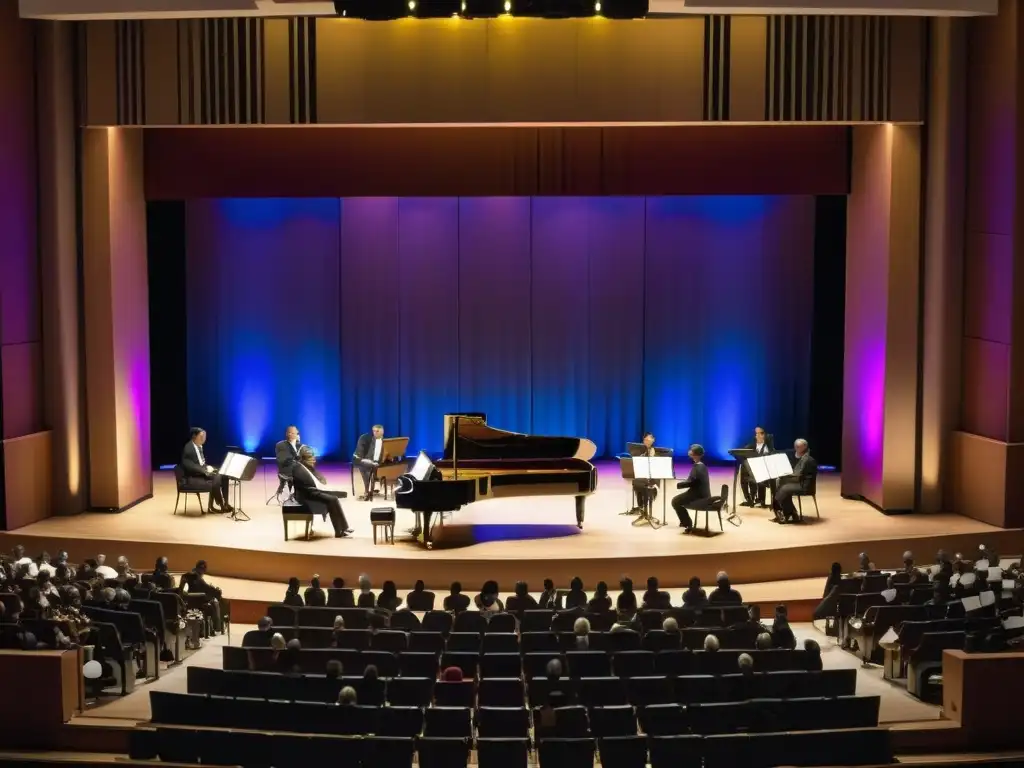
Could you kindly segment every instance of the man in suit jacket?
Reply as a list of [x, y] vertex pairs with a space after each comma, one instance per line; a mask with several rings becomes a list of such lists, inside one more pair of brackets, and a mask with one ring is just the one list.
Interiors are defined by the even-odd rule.
[[810, 456], [808, 442], [803, 439], [797, 439], [794, 444], [795, 455], [797, 460], [790, 475], [778, 478], [779, 486], [774, 498], [777, 506], [776, 519], [780, 522], [794, 522], [797, 518], [797, 510], [792, 498], [794, 494], [809, 493], [814, 485], [817, 471], [817, 462]]
[[297, 459], [300, 446], [298, 428], [292, 424], [286, 430], [285, 439], [275, 444], [275, 452], [279, 484], [276, 494], [279, 499], [286, 485], [291, 492], [293, 485], [292, 478], [293, 466]]
[[[758, 505], [765, 506], [766, 490], [768, 483], [759, 484], [755, 482], [752, 474], [744, 460], [741, 469], [741, 487], [744, 498], [743, 506], [753, 506]], [[746, 445], [745, 448], [756, 451], [758, 456], [766, 456], [774, 452], [773, 439], [762, 426], [756, 426], [754, 433], [754, 440]]]
[[293, 466], [293, 476], [295, 499], [307, 506], [312, 513], [330, 517], [336, 538], [345, 538], [353, 532], [349, 527], [341, 505], [340, 498], [325, 489], [327, 479], [315, 469], [316, 459], [314, 452], [309, 446], [300, 446], [297, 462]]
[[692, 444], [687, 454], [694, 463], [687, 478], [677, 483], [677, 487], [688, 489], [672, 499], [671, 504], [679, 519], [680, 525], [686, 532], [690, 532], [694, 526], [686, 508], [695, 503], [705, 501], [711, 497], [709, 473], [703, 462], [704, 450], [700, 444]]
[[207, 507], [209, 511], [231, 512], [232, 508], [226, 501], [228, 490], [229, 478], [218, 476], [216, 468], [206, 462], [203, 446], [206, 441], [206, 432], [202, 428], [194, 427], [190, 430], [190, 440], [184, 446], [180, 465], [183, 471], [186, 485], [190, 490], [209, 493]]
[[364, 485], [364, 495], [359, 498], [362, 500], [372, 500], [373, 488], [376, 478], [376, 469], [384, 459], [383, 450], [383, 441], [384, 429], [382, 425], [378, 424], [373, 426], [371, 432], [361, 435], [358, 439], [356, 448], [352, 458], [362, 477]]

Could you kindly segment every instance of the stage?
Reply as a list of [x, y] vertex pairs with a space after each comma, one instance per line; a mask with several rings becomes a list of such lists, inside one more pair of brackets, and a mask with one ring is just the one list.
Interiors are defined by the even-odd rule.
[[[306, 581], [315, 572], [326, 580], [339, 575], [352, 585], [361, 571], [370, 573], [376, 585], [388, 578], [407, 588], [418, 578], [437, 590], [458, 579], [470, 590], [492, 577], [507, 591], [521, 578], [537, 589], [545, 576], [564, 586], [577, 574], [590, 586], [600, 579], [614, 586], [624, 573], [639, 581], [656, 574], [666, 586], [683, 586], [692, 574], [711, 581], [719, 569], [726, 569], [735, 583], [779, 581], [824, 576], [833, 560], [852, 568], [860, 551], [867, 551], [879, 567], [897, 565], [908, 546], [920, 562], [931, 561], [938, 548], [965, 552], [985, 541], [1004, 553], [1024, 552], [1024, 531], [999, 529], [963, 516], [950, 514], [886, 516], [864, 503], [841, 499], [839, 474], [820, 473], [818, 483], [819, 520], [810, 499], [804, 499], [805, 525], [772, 524], [770, 510], [739, 507], [742, 525], [726, 523], [719, 533], [717, 516], [712, 515], [710, 536], [682, 533], [670, 504], [667, 508], [668, 526], [658, 530], [633, 525], [631, 517], [622, 516], [630, 498], [629, 485], [619, 475], [618, 462], [600, 462], [598, 490], [587, 499], [585, 530], [576, 529], [572, 497], [536, 497], [482, 501], [464, 508], [447, 519], [437, 547], [429, 552], [404, 533], [413, 523], [413, 513], [399, 509], [395, 545], [373, 544], [369, 508], [392, 503], [345, 500], [344, 509], [355, 534], [349, 539], [334, 539], [329, 524], [316, 518], [313, 539], [284, 541], [280, 506], [264, 504], [277, 485], [271, 470], [243, 486], [243, 506], [252, 521], [236, 523], [223, 514], [200, 515], [193, 495], [187, 516], [173, 513], [176, 491], [171, 471], [154, 473], [154, 496], [119, 514], [88, 513], [72, 517], [54, 517], [0, 535], [0, 547], [6, 550], [22, 542], [30, 553], [67, 549], [75, 562], [102, 552], [111, 560], [125, 553], [136, 570], [150, 570], [157, 556], [168, 555], [173, 570], [187, 570], [200, 558], [208, 560], [213, 575], [280, 583], [293, 574]], [[348, 465], [325, 468], [330, 484], [349, 487]], [[733, 480], [731, 468], [711, 468], [712, 488]], [[300, 524], [292, 524], [291, 536], [301, 535]], [[659, 496], [655, 511], [661, 516], [663, 502]], [[680, 462], [675, 474], [686, 471]]]

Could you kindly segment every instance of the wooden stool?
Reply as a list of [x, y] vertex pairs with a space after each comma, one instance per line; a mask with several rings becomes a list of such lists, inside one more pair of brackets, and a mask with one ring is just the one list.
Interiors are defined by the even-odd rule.
[[371, 509], [370, 518], [373, 534], [373, 539], [375, 546], [377, 543], [377, 531], [379, 527], [383, 528], [383, 542], [394, 544], [394, 529], [396, 517], [396, 513], [394, 507], [380, 507]]
[[313, 524], [313, 514], [305, 505], [295, 501], [286, 501], [282, 506], [282, 515], [284, 523], [284, 538], [286, 542], [289, 540], [288, 531], [288, 523], [294, 521], [303, 522], [305, 525], [305, 534], [304, 538], [308, 541], [311, 537]]

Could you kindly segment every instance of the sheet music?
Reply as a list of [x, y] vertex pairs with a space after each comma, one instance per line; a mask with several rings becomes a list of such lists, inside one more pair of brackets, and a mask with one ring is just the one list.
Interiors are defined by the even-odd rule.
[[674, 477], [672, 462], [672, 457], [668, 456], [633, 456], [632, 460], [634, 475], [635, 479], [669, 479]]
[[768, 455], [764, 460], [773, 479], [785, 476], [791, 474], [793, 468], [786, 453], [776, 453]]
[[746, 463], [756, 483], [761, 484], [769, 481], [774, 478], [770, 473], [766, 462], [765, 457], [753, 457], [746, 459]]
[[990, 591], [986, 591], [979, 594], [980, 603], [984, 607], [990, 606], [995, 604], [995, 597], [994, 592]]
[[1002, 589], [1006, 591], [1013, 591], [1015, 583], [1013, 579], [1002, 579]]
[[890, 627], [879, 641], [879, 645], [884, 648], [891, 648], [896, 646], [898, 638], [898, 634], [893, 627]]
[[979, 559], [975, 564], [975, 569], [979, 571], [983, 571], [987, 570], [990, 566], [988, 559]]
[[896, 598], [897, 594], [897, 589], [887, 589], [880, 593], [886, 601], [887, 603], [891, 603]]
[[250, 457], [243, 454], [230, 452], [225, 455], [224, 461], [217, 472], [222, 476], [237, 480], [241, 478], [242, 474], [250, 461]]
[[988, 570], [987, 579], [991, 582], [999, 582], [1002, 578], [1002, 569], [998, 567], [990, 567]]
[[962, 599], [962, 604], [966, 613], [978, 610], [982, 607], [981, 599], [977, 596], [967, 596]]
[[1024, 616], [1010, 616], [1003, 620], [1002, 623], [1003, 628], [1007, 630], [1012, 630], [1024, 628]]
[[974, 573], [965, 573], [960, 577], [959, 583], [965, 587], [970, 587], [976, 582], [977, 578]]

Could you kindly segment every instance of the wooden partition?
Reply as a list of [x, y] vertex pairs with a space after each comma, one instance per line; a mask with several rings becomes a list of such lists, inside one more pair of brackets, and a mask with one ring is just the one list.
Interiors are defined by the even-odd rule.
[[617, 21], [598, 18], [555, 21], [529, 18], [400, 20], [383, 23], [337, 18], [257, 18], [88, 22], [81, 27], [81, 70], [84, 74], [83, 122], [88, 125], [368, 124], [647, 123], [714, 122], [920, 122], [926, 21], [909, 17], [821, 16], [721, 16]]
[[3, 747], [10, 748], [54, 749], [59, 747], [60, 727], [84, 708], [84, 691], [82, 679], [82, 654], [80, 649], [62, 651], [22, 651], [0, 650], [0, 675], [7, 695], [0, 696], [0, 719], [5, 725]]

